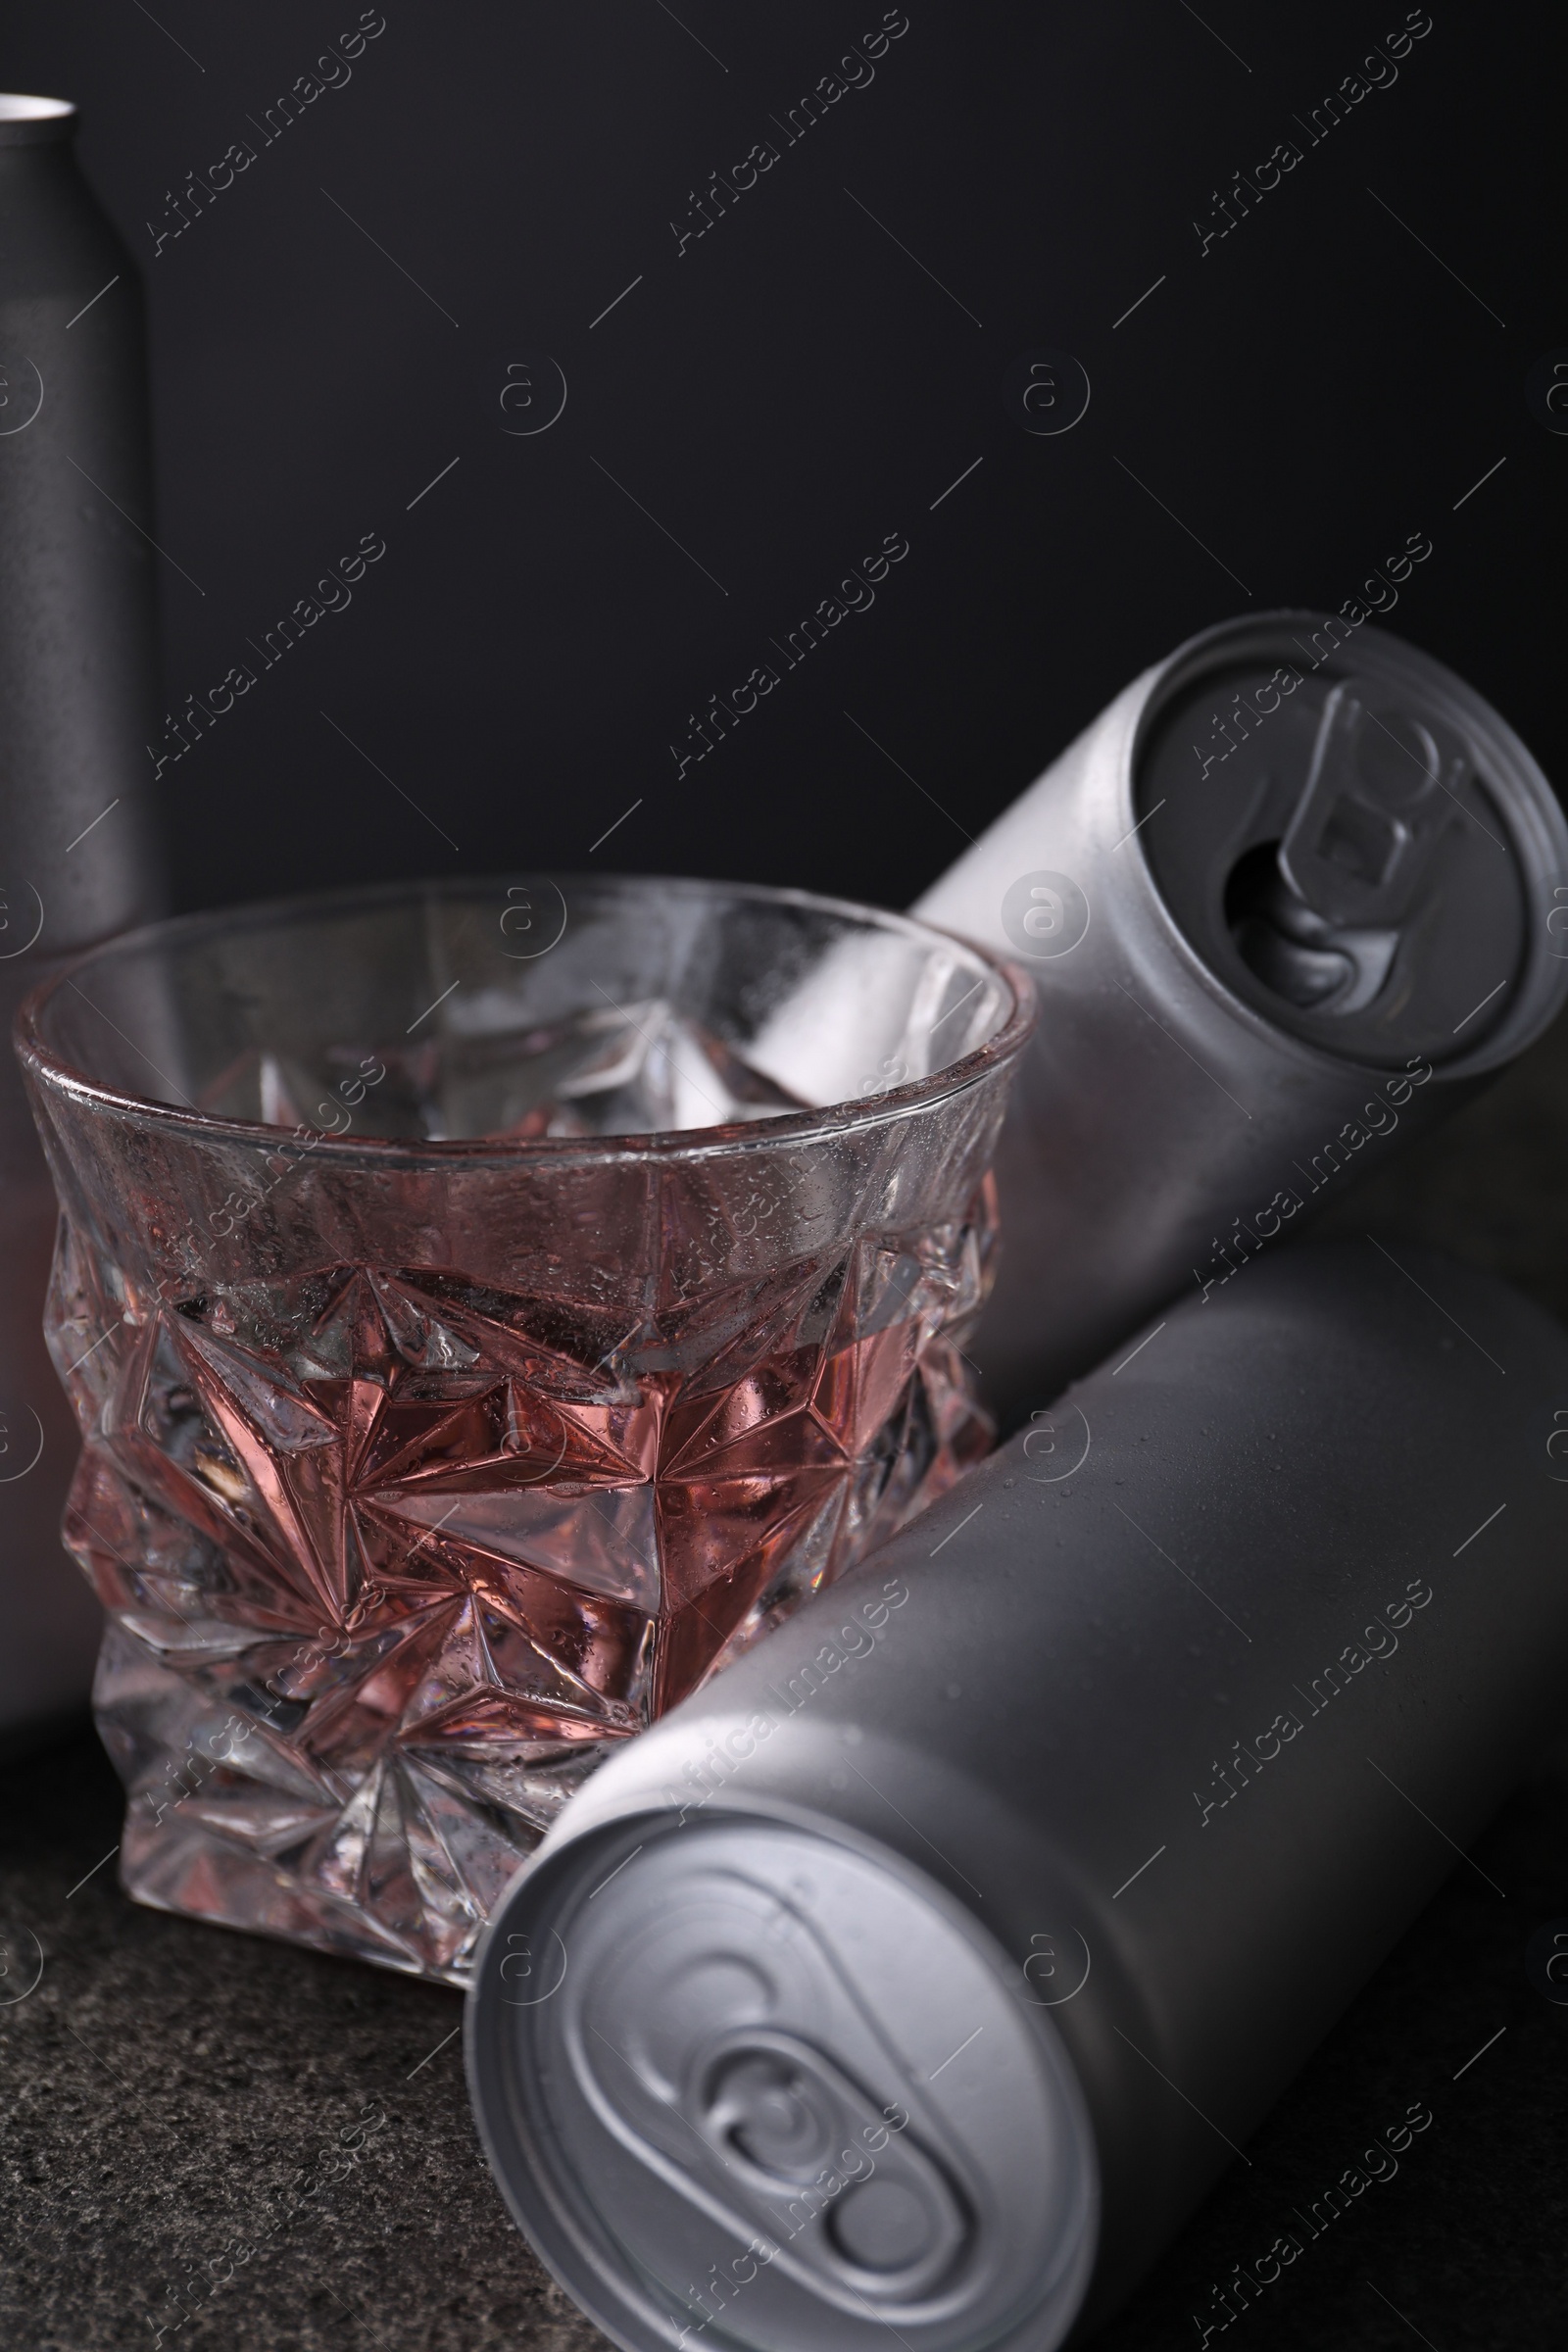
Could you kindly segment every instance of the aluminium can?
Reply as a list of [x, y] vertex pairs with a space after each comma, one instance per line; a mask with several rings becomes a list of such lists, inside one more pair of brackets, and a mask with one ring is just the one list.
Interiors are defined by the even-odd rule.
[[141, 284], [135, 264], [96, 201], [74, 159], [75, 108], [64, 99], [0, 94], [0, 1236], [7, 1275], [0, 1292], [0, 1749], [34, 1742], [86, 1707], [102, 1616], [61, 1547], [58, 1526], [79, 1441], [40, 1331], [58, 1209], [8, 1038], [20, 1000], [69, 955], [162, 911], [166, 900], [160, 825], [151, 801], [147, 743], [155, 731], [158, 687], [151, 472]]
[[1376, 628], [1310, 612], [1228, 621], [1195, 638], [1132, 683], [915, 906], [921, 918], [1016, 956], [1035, 978], [1041, 1010], [998, 1154], [1004, 1268], [972, 1348], [993, 1400], [1013, 1416], [1050, 1398], [1183, 1288], [1206, 1298], [1401, 1140], [1465, 1100], [1539, 1036], [1568, 996], [1568, 830], [1547, 780], [1512, 728], [1451, 670]]
[[[920, 1519], [606, 1765], [581, 1790], [494, 1912], [466, 2017], [469, 2087], [491, 2163], [516, 2219], [558, 2279], [627, 2352], [1047, 2352], [1126, 2296], [1430, 1896], [1558, 1721], [1567, 1667], [1568, 1336], [1494, 1278], [1414, 1250], [1396, 1267], [1362, 1241], [1292, 1247], [1208, 1303], [1183, 1306], [1118, 1377], [1108, 1366], [1070, 1392], [1053, 1419], [1077, 1433], [1068, 1465], [1021, 1432]], [[1195, 2315], [1202, 2342], [1263, 2290], [1253, 2278]], [[1334, 2218], [1292, 2221], [1273, 2278]], [[1381, 2118], [1407, 2148], [1420, 2113]]]

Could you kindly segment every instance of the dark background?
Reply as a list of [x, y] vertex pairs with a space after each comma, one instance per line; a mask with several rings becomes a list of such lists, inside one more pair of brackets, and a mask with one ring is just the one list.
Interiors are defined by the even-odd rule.
[[[387, 556], [166, 776], [182, 905], [391, 874], [602, 864], [749, 877], [906, 904], [1133, 673], [1221, 615], [1289, 602], [1337, 606], [1413, 531], [1434, 540], [1391, 624], [1463, 671], [1511, 718], [1551, 772], [1568, 745], [1544, 604], [1561, 571], [1568, 447], [1531, 417], [1523, 380], [1567, 336], [1560, 105], [1542, 9], [1443, 7], [1397, 70], [1316, 147], [1298, 123], [1407, 15], [1403, 6], [1242, 7], [1230, 1], [972, 7], [909, 0], [907, 32], [794, 147], [776, 125], [883, 11], [813, 0], [783, 10], [655, 0], [392, 0], [347, 81], [264, 145], [265, 113], [359, 17], [358, 2], [36, 0], [12, 9], [0, 77], [80, 102], [82, 161], [145, 273], [152, 338], [169, 698], [202, 695], [368, 531], [387, 539]], [[681, 781], [670, 747], [891, 531], [911, 543], [867, 612], [847, 621]], [[1032, 437], [1003, 403], [1008, 365], [1040, 350], [1076, 355], [1093, 386], [1084, 420], [1061, 438]], [[1200, 256], [1217, 191], [1293, 137], [1304, 158], [1249, 219]], [[781, 160], [707, 235], [676, 251], [697, 191], [769, 137]], [[173, 198], [243, 138], [257, 159], [178, 235]], [[501, 409], [508, 367], [531, 368], [532, 411]]]
[[[1556, 774], [1567, 750], [1556, 616], [1568, 453], [1527, 407], [1526, 372], [1568, 341], [1560, 112], [1542, 9], [1443, 7], [1398, 73], [1315, 148], [1297, 124], [1407, 12], [1134, 0], [1114, 7], [911, 5], [875, 76], [791, 148], [774, 124], [883, 12], [797, 2], [788, 12], [655, 0], [393, 1], [351, 74], [269, 145], [255, 123], [360, 11], [253, 0], [13, 0], [0, 81], [80, 101], [82, 158], [149, 286], [169, 701], [206, 693], [368, 531], [388, 553], [165, 777], [183, 905], [393, 874], [601, 864], [760, 877], [905, 904], [1136, 670], [1225, 613], [1287, 602], [1337, 606], [1414, 532], [1433, 540], [1391, 623], [1478, 684]], [[36, 1991], [0, 2012], [5, 2341], [42, 2352], [154, 2343], [251, 2352], [581, 2352], [596, 2338], [529, 2260], [485, 2174], [461, 2090], [452, 1994], [132, 1907], [113, 1884], [119, 1790], [90, 1735], [14, 1774], [0, 1835], [13, 1913], [46, 1954]], [[1542, 1923], [1568, 1924], [1568, 1774], [1558, 1761], [1450, 1881], [1107, 2335], [1104, 2352], [1195, 2344], [1192, 2312], [1413, 2100], [1437, 2119], [1408, 2161], [1220, 2343], [1557, 2352], [1565, 2337], [1561, 2102], [1564, 2019], [1525, 1964]], [[1421, 1159], [1360, 1189], [1354, 1211], [1477, 1256], [1568, 1308], [1568, 1049], [1548, 1040]], [[668, 747], [892, 531], [911, 548], [877, 593], [684, 778]], [[1015, 360], [1070, 352], [1092, 381], [1088, 414], [1063, 437], [1026, 434], [1002, 390]], [[302, 2205], [297, 2170], [371, 2100], [391, 2119], [360, 2172]], [[1219, 189], [1294, 136], [1304, 160], [1231, 235], [1199, 252]], [[783, 150], [773, 172], [679, 257], [694, 191], [767, 137]], [[172, 197], [242, 138], [257, 161], [176, 238]], [[508, 434], [507, 368], [548, 415], [553, 354], [567, 407], [547, 432]], [[265, 2234], [267, 2248], [217, 2292], [214, 2253]]]

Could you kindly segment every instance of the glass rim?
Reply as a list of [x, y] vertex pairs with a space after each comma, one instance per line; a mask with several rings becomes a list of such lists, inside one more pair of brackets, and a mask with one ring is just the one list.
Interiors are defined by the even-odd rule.
[[[311, 1151], [341, 1166], [499, 1164], [539, 1168], [595, 1165], [615, 1161], [698, 1159], [807, 1142], [904, 1119], [969, 1089], [1021, 1053], [1036, 1025], [1037, 1001], [1032, 978], [1022, 966], [960, 935], [895, 910], [790, 887], [691, 877], [606, 872], [602, 874], [529, 874], [528, 884], [597, 889], [637, 886], [705, 897], [762, 901], [849, 918], [858, 925], [957, 948], [1009, 992], [1010, 1006], [996, 1032], [969, 1053], [919, 1079], [815, 1108], [710, 1126], [586, 1137], [359, 1137], [310, 1129]], [[13, 1024], [13, 1050], [39, 1087], [135, 1123], [206, 1139], [266, 1148], [267, 1138], [295, 1138], [296, 1130], [181, 1105], [108, 1084], [72, 1063], [44, 1038], [39, 1024], [59, 990], [123, 953], [246, 929], [280, 929], [299, 917], [488, 892], [515, 877], [505, 873], [347, 885], [188, 912], [138, 926], [74, 954], [24, 996]]]

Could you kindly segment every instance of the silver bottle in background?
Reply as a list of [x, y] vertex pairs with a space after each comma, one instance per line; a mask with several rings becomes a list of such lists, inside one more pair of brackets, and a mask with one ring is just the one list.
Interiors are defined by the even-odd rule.
[[[144, 748], [155, 731], [157, 686], [150, 466], [141, 288], [134, 264], [93, 197], [74, 158], [74, 108], [57, 99], [0, 94], [0, 1011], [7, 1039], [19, 1000], [62, 956], [161, 910], [165, 890]], [[58, 1211], [15, 1063], [7, 1049], [0, 1059], [0, 1745], [29, 1740], [86, 1702], [100, 1623], [98, 1612], [62, 1551], [57, 1529], [78, 1439], [42, 1343], [40, 1319]]]
[[1170, 1298], [1216, 1295], [1258, 1251], [1385, 1157], [1392, 1142], [1459, 1103], [1541, 1034], [1568, 993], [1568, 829], [1544, 776], [1508, 724], [1446, 667], [1372, 628], [1310, 612], [1281, 612], [1218, 625], [1135, 680], [915, 906], [922, 918], [1017, 956], [1034, 975], [1042, 1006], [997, 1160], [1004, 1250], [1003, 1274], [972, 1348], [994, 1400], [1007, 1410], [1047, 1401]]

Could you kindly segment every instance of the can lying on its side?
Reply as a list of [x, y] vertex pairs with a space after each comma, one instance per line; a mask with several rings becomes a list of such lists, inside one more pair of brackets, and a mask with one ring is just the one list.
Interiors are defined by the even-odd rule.
[[1458, 1102], [1541, 1034], [1568, 989], [1568, 835], [1544, 774], [1508, 725], [1446, 667], [1374, 629], [1312, 613], [1280, 612], [1211, 628], [1133, 683], [916, 905], [922, 918], [1016, 956], [1035, 976], [1042, 1008], [997, 1160], [1006, 1269], [972, 1347], [995, 1403], [1043, 1403], [1186, 1285], [1203, 1297], [1401, 1135]]
[[1494, 1280], [1423, 1252], [1397, 1264], [1364, 1241], [1289, 1249], [1204, 1306], [1185, 1305], [1120, 1374], [1102, 1368], [1054, 1417], [1078, 1428], [1068, 1476], [1022, 1434], [896, 1539], [601, 1769], [496, 1909], [468, 2001], [469, 2084], [493, 2167], [519, 2222], [553, 2272], [619, 2345], [782, 2352], [1047, 2352], [1123, 2298], [1420, 1908], [1555, 1723], [1568, 1671], [1568, 1464], [1554, 1457], [1568, 1414], [1568, 1335]]

